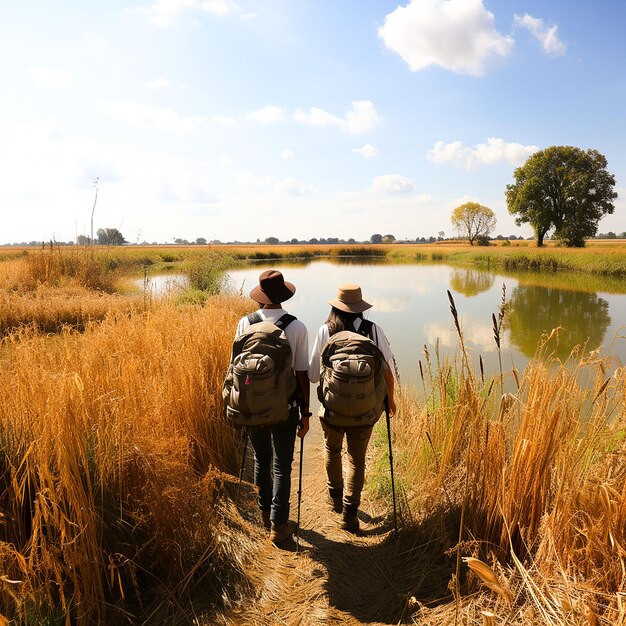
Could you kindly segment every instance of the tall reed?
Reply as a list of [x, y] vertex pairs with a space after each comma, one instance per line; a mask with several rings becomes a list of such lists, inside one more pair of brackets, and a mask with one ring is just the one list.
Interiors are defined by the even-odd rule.
[[[428, 523], [415, 512], [451, 511], [461, 534], [440, 539], [457, 545], [453, 552], [479, 558], [501, 572], [501, 593], [463, 604], [463, 619], [468, 623], [482, 623], [476, 607], [488, 608], [508, 623], [614, 624], [625, 618], [623, 596], [626, 588], [626, 370], [610, 360], [578, 350], [564, 363], [548, 351], [549, 337], [545, 337], [535, 357], [520, 376], [515, 369], [504, 374], [516, 391], [500, 393], [500, 384], [467, 371], [467, 360], [463, 357], [463, 366], [445, 362], [435, 369], [421, 365], [423, 392], [416, 398], [405, 392], [395, 433], [401, 465], [397, 468], [403, 484], [416, 486], [407, 493], [416, 519]], [[450, 606], [431, 613], [425, 611], [416, 616], [416, 624], [450, 624], [456, 619]]]
[[235, 434], [223, 421], [220, 389], [236, 320], [246, 307], [244, 299], [213, 297], [205, 307], [176, 307], [166, 302], [146, 312], [112, 313], [100, 324], [88, 323], [81, 335], [67, 330], [52, 338], [27, 328], [9, 334], [0, 345], [0, 545], [2, 568], [0, 579], [0, 614], [35, 624], [62, 614], [68, 624], [113, 623], [122, 619], [144, 619], [163, 603], [175, 608], [186, 590], [202, 579], [212, 599], [235, 593], [242, 580], [240, 538], [234, 539], [220, 470], [235, 471], [238, 453]]

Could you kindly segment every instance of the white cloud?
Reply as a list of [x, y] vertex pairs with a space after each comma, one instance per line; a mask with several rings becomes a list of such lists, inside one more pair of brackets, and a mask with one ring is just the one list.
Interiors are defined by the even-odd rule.
[[211, 116], [211, 120], [217, 124], [221, 126], [233, 126], [237, 124], [237, 121], [235, 117], [229, 116], [213, 115], [215, 116]]
[[146, 87], [151, 89], [160, 90], [164, 90], [176, 88], [183, 88], [186, 86], [182, 83], [175, 83], [167, 79], [163, 78], [157, 78], [146, 82]]
[[233, 2], [229, 0], [158, 0], [153, 4], [146, 7], [135, 7], [129, 10], [129, 12], [143, 15], [152, 23], [158, 26], [166, 27], [171, 25], [182, 11], [189, 10], [193, 10], [222, 17], [230, 13], [239, 11], [238, 6]]
[[292, 196], [305, 196], [310, 195], [316, 191], [314, 187], [294, 178], [287, 178], [277, 183], [275, 189], [278, 193], [285, 194]]
[[399, 54], [414, 72], [432, 65], [437, 65], [457, 73], [481, 77], [496, 58], [509, 56], [514, 44], [513, 38], [499, 33], [495, 28], [493, 14], [484, 7], [483, 0], [411, 0], [405, 7], [400, 6], [386, 16], [384, 25], [378, 29], [379, 36], [388, 48]]
[[543, 19], [537, 18], [525, 13], [522, 17], [515, 15], [514, 20], [515, 25], [521, 27], [526, 28], [540, 43], [544, 52], [547, 54], [556, 56], [563, 55], [566, 51], [566, 44], [560, 40], [557, 34], [558, 26], [554, 25], [548, 27], [544, 26]]
[[96, 110], [101, 113], [116, 120], [140, 127], [152, 129], [181, 131], [192, 130], [202, 125], [206, 120], [201, 117], [189, 117], [181, 116], [171, 109], [157, 107], [149, 105], [127, 102], [111, 102], [101, 101], [96, 104]]
[[490, 137], [486, 143], [478, 144], [473, 148], [464, 146], [460, 141], [449, 143], [438, 141], [432, 149], [428, 151], [427, 158], [437, 164], [452, 164], [467, 170], [472, 170], [482, 164], [487, 165], [502, 163], [508, 163], [512, 165], [519, 165], [540, 148], [533, 145], [524, 145], [517, 143], [507, 143], [503, 139]]
[[375, 177], [372, 182], [371, 190], [375, 193], [390, 194], [406, 194], [414, 192], [414, 187], [412, 181], [405, 176], [394, 174], [389, 174]]
[[392, 296], [388, 297], [379, 297], [371, 300], [377, 312], [394, 313], [398, 313], [409, 309], [411, 302], [411, 298], [404, 296]]
[[318, 107], [311, 107], [309, 113], [305, 113], [302, 109], [298, 109], [294, 115], [294, 119], [299, 122], [321, 127], [334, 126], [346, 132], [353, 134], [357, 134], [367, 132], [371, 130], [379, 123], [381, 119], [372, 102], [368, 100], [354, 101], [351, 108], [346, 114], [344, 118], [336, 116]]
[[370, 158], [376, 156], [378, 153], [377, 149], [373, 145], [369, 144], [366, 144], [360, 148], [353, 148], [351, 152], [359, 154], [366, 158]]
[[285, 148], [280, 154], [280, 157], [284, 159], [290, 159], [294, 157], [294, 152], [290, 149]]
[[271, 124], [279, 122], [285, 119], [285, 112], [283, 108], [279, 106], [269, 105], [248, 113], [246, 117], [262, 124]]
[[40, 87], [48, 89], [54, 89], [63, 88], [71, 86], [75, 83], [74, 76], [70, 73], [65, 71], [47, 68], [29, 68], [27, 71], [29, 78]]

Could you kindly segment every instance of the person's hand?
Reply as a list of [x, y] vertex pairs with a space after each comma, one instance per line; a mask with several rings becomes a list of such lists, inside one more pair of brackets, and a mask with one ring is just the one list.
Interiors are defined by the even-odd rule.
[[396, 414], [396, 406], [395, 401], [393, 397], [392, 397], [388, 399], [389, 408], [388, 406], [389, 414], [389, 416], [392, 417]]
[[301, 417], [298, 424], [297, 436], [303, 439], [309, 430], [309, 416]]

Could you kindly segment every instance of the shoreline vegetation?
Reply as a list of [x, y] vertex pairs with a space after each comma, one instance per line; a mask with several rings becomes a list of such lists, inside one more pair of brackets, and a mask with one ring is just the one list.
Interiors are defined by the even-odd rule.
[[[260, 543], [247, 520], [254, 516], [253, 497], [246, 493], [238, 512], [234, 499], [241, 448], [239, 436], [222, 417], [221, 386], [236, 322], [250, 304], [236, 294], [222, 294], [224, 272], [235, 264], [264, 258], [256, 254], [275, 254], [272, 260], [323, 256], [299, 246], [241, 248], [92, 249], [28, 251], [0, 262], [0, 615], [23, 624], [184, 623], [204, 613], [203, 624], [227, 608], [253, 601], [259, 581], [248, 573]], [[454, 624], [626, 624], [626, 369], [606, 359], [577, 351], [563, 363], [552, 352], [558, 333], [544, 337], [536, 356], [523, 371], [482, 372], [471, 368], [454, 300], [450, 302], [460, 341], [457, 361], [441, 360], [436, 344], [427, 349], [419, 363], [421, 386], [401, 390], [400, 413], [393, 426], [403, 539], [419, 557], [415, 591], [407, 599], [401, 623], [448, 626]], [[362, 247], [363, 259], [384, 253], [389, 262], [439, 262], [532, 270], [537, 281], [546, 272], [576, 271], [580, 277], [625, 275], [626, 247], [591, 245], [586, 249], [383, 245]], [[157, 298], [141, 289], [130, 290], [127, 277], [140, 277], [156, 267], [182, 268], [199, 296]], [[386, 443], [379, 429], [371, 483], [388, 499]], [[420, 580], [442, 579], [436, 595], [424, 596]], [[493, 316], [497, 338], [506, 303]], [[341, 249], [354, 253], [355, 248], [327, 246], [324, 254]], [[502, 392], [508, 382], [515, 393]]]

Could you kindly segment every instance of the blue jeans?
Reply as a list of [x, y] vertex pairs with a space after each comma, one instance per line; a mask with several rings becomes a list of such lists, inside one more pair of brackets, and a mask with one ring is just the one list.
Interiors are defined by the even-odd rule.
[[270, 519], [274, 526], [286, 522], [289, 518], [291, 479], [291, 473], [297, 427], [299, 419], [299, 407], [291, 407], [288, 419], [274, 426], [261, 427], [249, 429], [250, 440], [255, 453], [254, 468], [254, 482], [258, 489], [258, 503], [261, 511], [270, 511]]

